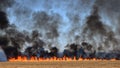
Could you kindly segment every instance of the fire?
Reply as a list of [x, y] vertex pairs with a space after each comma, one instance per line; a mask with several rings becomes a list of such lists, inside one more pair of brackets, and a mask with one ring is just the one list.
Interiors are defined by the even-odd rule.
[[[26, 56], [19, 56], [16, 58], [11, 58], [7, 60], [11, 62], [18, 61], [26, 62], [25, 61], [35, 62], [38, 61], [36, 62], [43, 61], [106, 61], [106, 59], [102, 59], [92, 58], [84, 58], [86, 59], [82, 58], [76, 59], [76, 57], [72, 58], [67, 57], [65, 56], [61, 58], [56, 57], [46, 58], [38, 58], [33, 56], [29, 59], [28, 60]], [[110, 61], [116, 61], [116, 59], [112, 58], [114, 59], [110, 59]]]

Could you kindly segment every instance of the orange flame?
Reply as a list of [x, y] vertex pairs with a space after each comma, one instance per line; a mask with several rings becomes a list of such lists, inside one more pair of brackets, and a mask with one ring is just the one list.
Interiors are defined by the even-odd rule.
[[[65, 56], [61, 58], [54, 57], [50, 58], [41, 58], [33, 57], [33, 56], [28, 60], [26, 56], [21, 57], [23, 56], [18, 56], [16, 60], [16, 58], [11, 58], [7, 60], [11, 62], [18, 61], [29, 61], [33, 62], [40, 61], [105, 61], [107, 59], [101, 59], [93, 58], [87, 59], [89, 58], [82, 59], [84, 58], [80, 58], [76, 60], [76, 57], [72, 58], [67, 57]], [[110, 59], [111, 61], [115, 61], [117, 59], [112, 58], [114, 59]]]

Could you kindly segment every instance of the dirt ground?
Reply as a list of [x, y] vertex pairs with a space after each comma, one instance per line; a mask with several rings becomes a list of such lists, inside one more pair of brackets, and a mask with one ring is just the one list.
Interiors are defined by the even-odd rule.
[[120, 68], [120, 61], [42, 61], [40, 62], [0, 62], [0, 68]]

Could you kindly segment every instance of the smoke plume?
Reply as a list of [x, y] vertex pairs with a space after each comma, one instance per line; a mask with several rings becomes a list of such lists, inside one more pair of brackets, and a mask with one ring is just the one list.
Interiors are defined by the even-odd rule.
[[[76, 54], [79, 58], [80, 56], [85, 57], [89, 56], [93, 57], [95, 53], [104, 52], [106, 53], [111, 52], [118, 51], [120, 46], [118, 41], [120, 40], [119, 37], [120, 32], [119, 28], [119, 24], [120, 20], [119, 21], [120, 16], [119, 11], [119, 5], [120, 1], [118, 0], [108, 0], [110, 1], [102, 0], [78, 0], [72, 1], [74, 0], [69, 0], [69, 2], [65, 0], [62, 0], [59, 2], [52, 0], [51, 1], [45, 0], [37, 0], [33, 1], [25, 0], [24, 1], [12, 0], [7, 1], [1, 0], [0, 5], [0, 45], [4, 45], [5, 46], [4, 50], [9, 51], [8, 47], [12, 49], [16, 48], [16, 52], [20, 52], [25, 55], [29, 55], [30, 56], [31, 54], [26, 54], [27, 53], [31, 53], [33, 54], [31, 55], [36, 55], [37, 52], [39, 53], [43, 52], [42, 55], [58, 56], [57, 55], [58, 52], [61, 52], [68, 56], [76, 56]], [[67, 44], [68, 49], [64, 48]], [[84, 53], [89, 53], [87, 54], [83, 56]], [[69, 53], [71, 53], [74, 55], [69, 55]]]

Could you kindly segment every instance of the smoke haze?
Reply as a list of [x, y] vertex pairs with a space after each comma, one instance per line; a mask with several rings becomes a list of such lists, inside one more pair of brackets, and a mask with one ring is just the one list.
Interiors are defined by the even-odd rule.
[[[7, 16], [7, 18], [3, 17], [7, 23], [6, 23], [4, 27], [2, 23], [0, 24], [1, 32], [4, 32], [4, 34], [7, 38], [9, 40], [9, 44], [8, 45], [17, 47], [21, 52], [24, 52], [27, 47], [37, 45], [41, 47], [44, 47], [47, 51], [51, 47], [55, 47], [59, 48], [59, 51], [61, 52], [65, 49], [65, 45], [75, 43], [80, 45], [82, 42], [86, 42], [90, 43], [94, 50], [98, 51], [107, 52], [111, 51], [118, 50], [120, 46], [118, 41], [120, 40], [119, 37], [120, 32], [119, 28], [120, 16], [119, 10], [120, 1], [118, 0], [70, 0], [69, 1], [65, 0], [58, 1], [50, 0], [33, 0], [35, 1], [26, 0], [22, 1], [18, 0], [12, 0], [6, 1], [8, 0], [3, 1], [1, 0], [0, 5], [0, 10], [5, 12]], [[4, 21], [1, 20], [3, 23]], [[0, 14], [4, 14], [2, 13], [0, 13]], [[4, 29], [6, 30], [1, 30]]]

